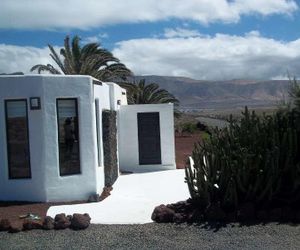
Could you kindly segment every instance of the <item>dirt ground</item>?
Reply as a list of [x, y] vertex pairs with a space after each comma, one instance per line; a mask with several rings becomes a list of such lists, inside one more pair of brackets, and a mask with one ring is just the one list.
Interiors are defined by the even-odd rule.
[[199, 142], [201, 139], [201, 134], [202, 133], [198, 132], [194, 134], [181, 134], [183, 135], [177, 134], [176, 133], [175, 140], [176, 161], [177, 168], [181, 169], [185, 167], [188, 156], [192, 155], [191, 154], [195, 143]]
[[[35, 203], [13, 202], [0, 202], [0, 220], [4, 218], [12, 220], [19, 220], [19, 215], [25, 215], [31, 213], [38, 215], [42, 218], [44, 218], [49, 207], [54, 205], [58, 205], [71, 204], [69, 203]], [[183, 135], [176, 134], [175, 141], [176, 156], [176, 160], [177, 168], [184, 168], [187, 157], [191, 154], [194, 144], [200, 140], [200, 132], [192, 135], [186, 134], [181, 134]], [[73, 202], [73, 204], [83, 203], [83, 200], [78, 202]]]

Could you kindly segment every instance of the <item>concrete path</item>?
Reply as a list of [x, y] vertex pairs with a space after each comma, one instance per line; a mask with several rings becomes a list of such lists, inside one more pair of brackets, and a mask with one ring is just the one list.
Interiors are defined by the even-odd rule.
[[49, 208], [47, 215], [54, 217], [56, 214], [61, 213], [71, 214], [76, 213], [88, 213], [92, 219], [91, 223], [98, 224], [139, 224], [152, 222], [151, 215], [155, 206], [162, 204], [172, 203], [188, 199], [190, 197], [189, 194], [187, 185], [184, 181], [185, 174], [183, 170], [170, 170], [157, 172], [132, 174], [120, 176], [114, 185], [113, 194], [103, 201], [98, 203], [92, 203], [73, 205], [55, 206]]

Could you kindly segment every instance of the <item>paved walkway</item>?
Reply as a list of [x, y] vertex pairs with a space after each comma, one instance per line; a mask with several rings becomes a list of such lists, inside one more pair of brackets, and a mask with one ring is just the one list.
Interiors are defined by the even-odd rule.
[[114, 185], [113, 194], [103, 201], [98, 203], [92, 203], [73, 205], [58, 206], [50, 207], [47, 214], [53, 217], [59, 213], [73, 214], [74, 213], [88, 213], [92, 219], [91, 223], [98, 224], [139, 224], [152, 222], [151, 215], [155, 206], [162, 204], [172, 203], [188, 199], [190, 197], [189, 194], [187, 185], [184, 181], [185, 174], [183, 170], [174, 170], [146, 173], [140, 173], [120, 176]]

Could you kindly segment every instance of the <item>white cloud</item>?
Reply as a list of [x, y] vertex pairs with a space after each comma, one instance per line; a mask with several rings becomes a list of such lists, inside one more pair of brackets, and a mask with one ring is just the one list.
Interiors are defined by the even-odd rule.
[[192, 37], [201, 36], [201, 34], [196, 30], [181, 28], [174, 28], [176, 29], [170, 28], [168, 28], [164, 30], [164, 37], [168, 38], [181, 37]]
[[230, 1], [222, 0], [159, 0], [113, 0], [91, 0], [87, 1], [83, 0], [47, 0], [1, 0], [0, 15], [0, 28], [35, 29], [77, 28], [84, 29], [118, 23], [149, 22], [164, 20], [171, 18], [178, 18], [182, 20], [193, 20], [205, 24], [216, 22], [238, 22], [242, 15], [251, 15], [256, 14], [265, 16], [275, 14], [290, 15], [298, 9], [298, 7], [295, 0], [234, 0]]
[[30, 47], [26, 47], [10, 45], [0, 44], [0, 73], [8, 73], [19, 72], [21, 71], [25, 73], [29, 73], [31, 67], [37, 64], [46, 64], [50, 63], [53, 64], [53, 62], [49, 55], [49, 51], [48, 47], [42, 48]]
[[207, 79], [211, 80], [226, 79], [270, 79], [281, 75], [285, 75], [288, 70], [292, 75], [296, 74], [300, 75], [300, 39], [290, 42], [284, 42], [271, 39], [260, 36], [258, 31], [253, 31], [243, 36], [233, 36], [222, 34], [218, 34], [213, 37], [201, 37], [177, 38], [162, 38], [136, 39], [119, 42], [113, 53], [136, 74], [146, 75], [155, 74], [162, 75], [185, 76], [197, 79]]
[[93, 36], [87, 37], [82, 40], [82, 43], [86, 44], [87, 43], [98, 43], [102, 41], [103, 39], [107, 39], [109, 37], [107, 33], [100, 33], [100, 34]]
[[[294, 41], [288, 42], [279, 41], [261, 36], [258, 31], [251, 31], [243, 36], [235, 36], [223, 34], [217, 34], [214, 36], [203, 36], [201, 33], [199, 36], [185, 37], [134, 39], [120, 42], [113, 51], [114, 55], [124, 63], [137, 75], [149, 75], [151, 74], [162, 75], [185, 76], [200, 79], [216, 80], [221, 79], [278, 79], [284, 77], [289, 72], [291, 76], [296, 75], [300, 78], [300, 39]], [[54, 65], [50, 57], [48, 48], [25, 47], [0, 44], [0, 73], [7, 73], [21, 71], [28, 74], [31, 67], [36, 64], [45, 64], [50, 63]]]

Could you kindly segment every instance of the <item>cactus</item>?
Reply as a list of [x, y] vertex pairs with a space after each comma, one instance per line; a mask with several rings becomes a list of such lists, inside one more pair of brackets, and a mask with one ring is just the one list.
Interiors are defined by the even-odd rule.
[[223, 208], [233, 210], [237, 209], [240, 205], [247, 202], [251, 202], [258, 206], [264, 206], [279, 202], [282, 205], [287, 205], [300, 206], [300, 154], [298, 146], [300, 141], [300, 124], [299, 113], [294, 110], [285, 113], [279, 112], [273, 115], [258, 117], [254, 111], [251, 112], [246, 108], [240, 121], [233, 121], [232, 116], [230, 118], [230, 123], [229, 127], [222, 130], [215, 129], [212, 133], [210, 140], [196, 144], [192, 154], [193, 166], [187, 164], [186, 171], [186, 178], [192, 199], [197, 202], [203, 207], [208, 206], [212, 203], [220, 204]]

